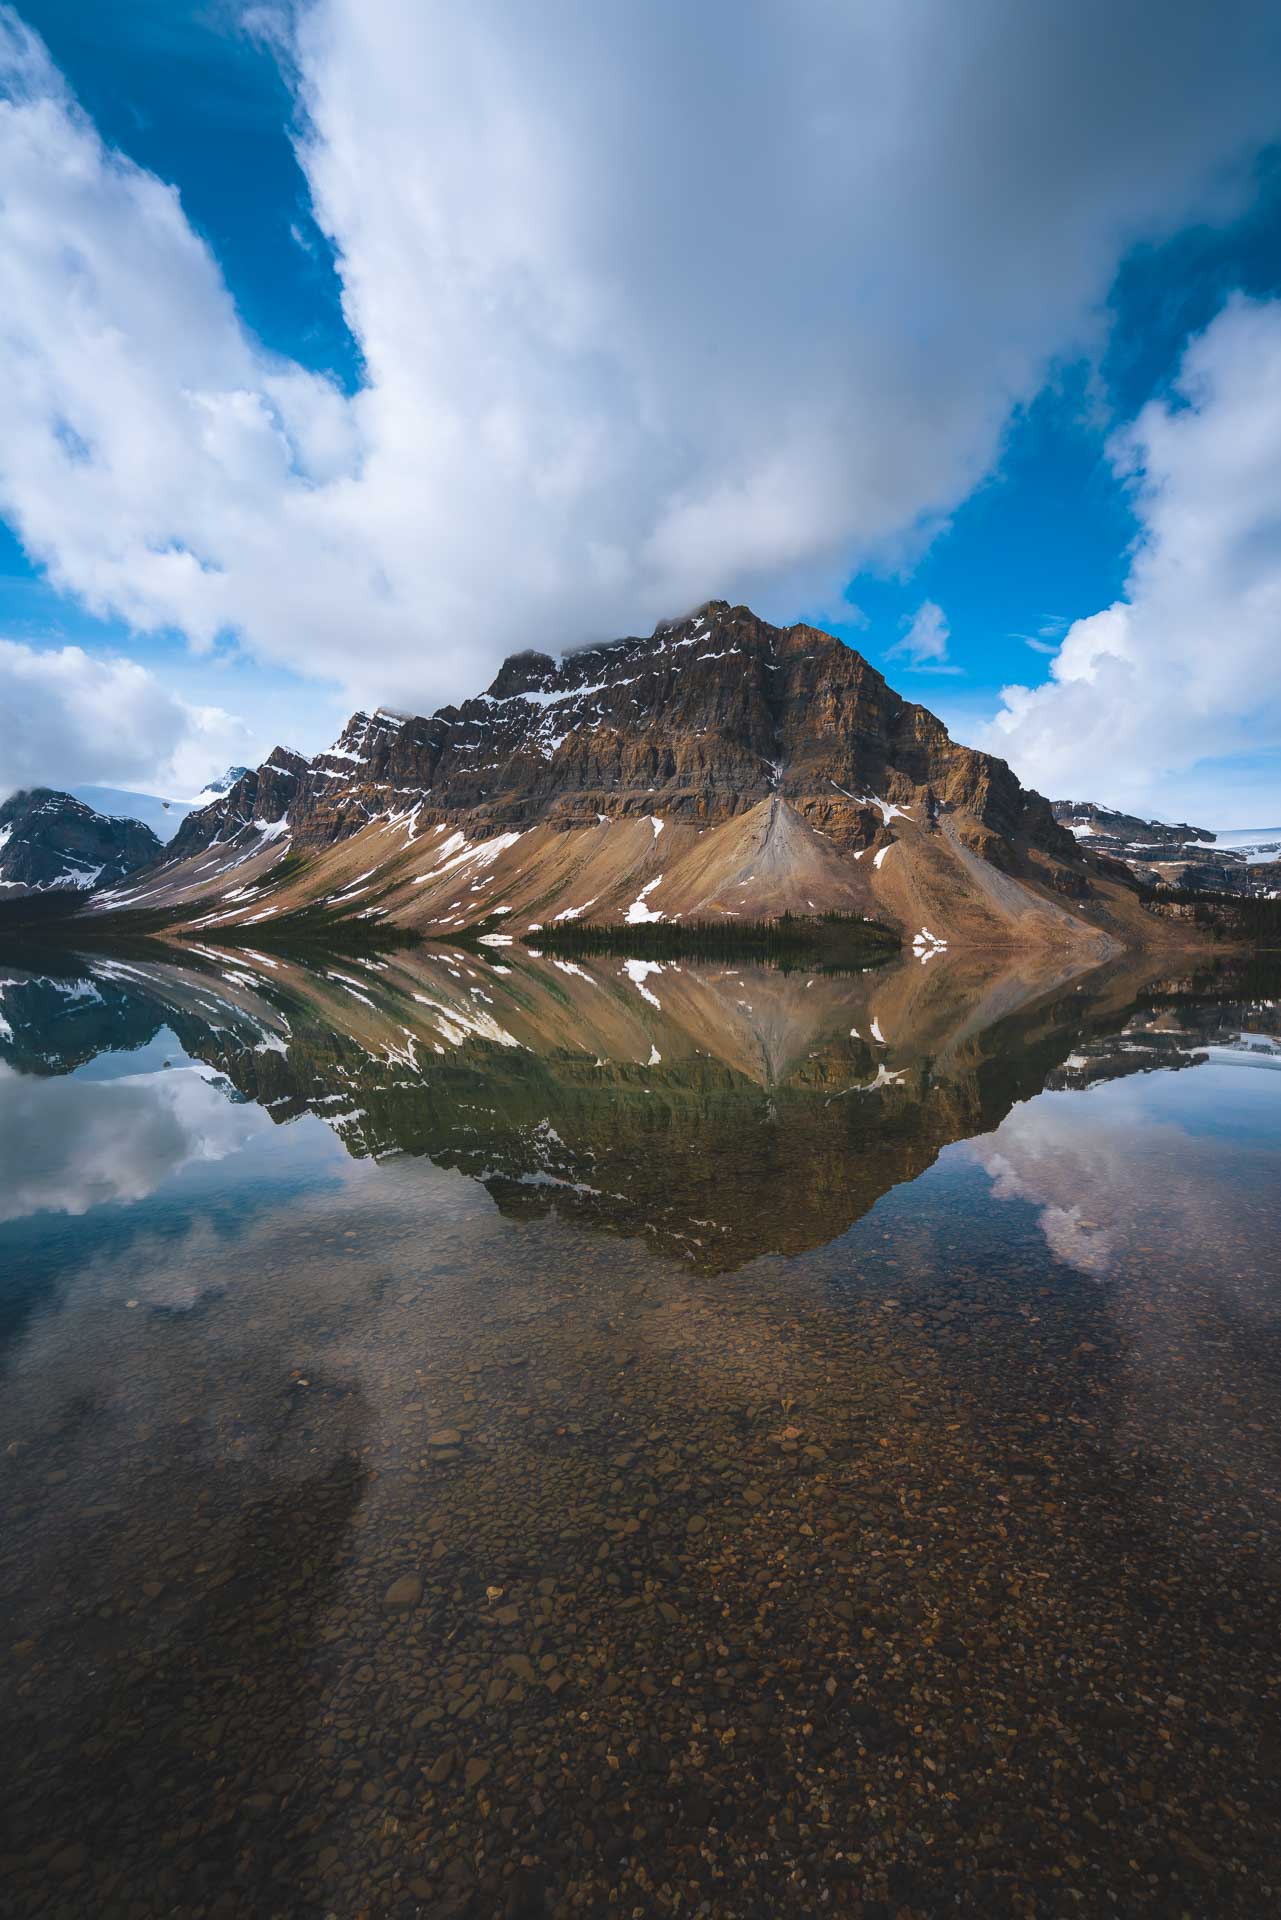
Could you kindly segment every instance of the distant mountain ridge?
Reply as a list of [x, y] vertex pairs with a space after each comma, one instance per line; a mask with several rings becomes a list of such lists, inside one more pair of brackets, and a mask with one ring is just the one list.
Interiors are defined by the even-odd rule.
[[282, 746], [180, 826], [164, 863], [100, 900], [103, 907], [207, 908], [198, 925], [252, 925], [305, 908], [378, 918], [437, 935], [483, 926], [504, 940], [568, 919], [637, 924], [655, 920], [756, 918], [837, 910], [888, 920], [918, 949], [938, 954], [951, 939], [1109, 948], [1136, 933], [1141, 916], [1126, 869], [1099, 861], [1056, 821], [1049, 801], [1023, 787], [1005, 762], [954, 741], [933, 713], [899, 696], [868, 661], [835, 637], [807, 624], [778, 629], [743, 607], [716, 601], [653, 632], [552, 656], [527, 650], [508, 657], [484, 694], [426, 717], [377, 710], [355, 714], [332, 747], [309, 758]]
[[1147, 820], [1090, 802], [1061, 801], [1051, 803], [1055, 819], [1095, 853], [1123, 863], [1142, 884], [1250, 894], [1271, 893], [1281, 884], [1281, 830], [1219, 833], [1204, 828]]
[[137, 819], [151, 828], [162, 842], [170, 842], [188, 813], [212, 803], [224, 795], [249, 770], [242, 766], [231, 766], [215, 779], [209, 781], [200, 792], [188, 799], [182, 799], [109, 786], [88, 784], [70, 788], [71, 795], [104, 815]]
[[181, 803], [195, 810], [199, 809], [214, 802], [226, 794], [250, 769], [242, 765], [232, 765], [225, 769], [223, 773], [208, 781], [202, 790], [189, 801]]
[[1078, 838], [1099, 838], [1112, 840], [1121, 845], [1180, 848], [1191, 843], [1213, 842], [1216, 836], [1211, 830], [1187, 825], [1148, 820], [1091, 802], [1057, 801], [1051, 803], [1054, 817]]
[[160, 840], [142, 821], [105, 816], [66, 793], [40, 787], [14, 794], [0, 806], [0, 902], [36, 893], [84, 892], [116, 885], [141, 868], [156, 861], [164, 851]]

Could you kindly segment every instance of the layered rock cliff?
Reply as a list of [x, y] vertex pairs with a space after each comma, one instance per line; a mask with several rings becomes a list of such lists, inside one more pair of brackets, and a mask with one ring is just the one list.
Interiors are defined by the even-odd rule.
[[535, 651], [510, 656], [485, 694], [427, 718], [357, 713], [333, 747], [309, 762], [281, 747], [219, 801], [187, 819], [171, 850], [182, 856], [244, 828], [286, 818], [296, 846], [325, 845], [359, 830], [372, 813], [424, 802], [428, 817], [447, 817], [473, 835], [533, 825], [587, 826], [600, 817], [660, 814], [682, 823], [715, 824], [777, 794], [851, 848], [872, 844], [888, 803], [962, 812], [988, 833], [1007, 840], [1021, 835], [1066, 860], [1075, 855], [1071, 837], [1057, 828], [1047, 802], [1023, 789], [1004, 762], [954, 743], [928, 710], [900, 698], [862, 655], [813, 627], [773, 628], [743, 608], [714, 603], [687, 620], [660, 626], [650, 639], [627, 639], [574, 652], [558, 663]]
[[510, 656], [485, 694], [427, 717], [358, 712], [333, 747], [309, 760], [280, 747], [215, 803], [188, 817], [170, 849], [170, 861], [122, 904], [216, 898], [218, 920], [261, 919], [311, 901], [441, 931], [509, 912], [518, 931], [564, 917], [634, 921], [831, 909], [880, 914], [909, 931], [1066, 939], [1092, 933], [1081, 917], [1100, 890], [1099, 867], [1001, 760], [955, 743], [935, 715], [899, 696], [860, 654], [813, 626], [772, 627], [745, 608], [716, 602], [653, 633], [552, 657], [531, 651]]

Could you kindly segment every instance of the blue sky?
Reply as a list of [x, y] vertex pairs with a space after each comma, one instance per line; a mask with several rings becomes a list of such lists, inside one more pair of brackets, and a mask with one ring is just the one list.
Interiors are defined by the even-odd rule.
[[[0, 101], [7, 93], [13, 214], [0, 233], [19, 342], [9, 377], [19, 389], [0, 478], [0, 666], [15, 690], [0, 730], [0, 779], [194, 785], [223, 760], [324, 744], [356, 701], [431, 706], [481, 687], [504, 651], [637, 630], [703, 596], [745, 598], [775, 620], [810, 617], [834, 628], [966, 738], [992, 746], [1043, 788], [1237, 825], [1281, 818], [1281, 502], [1234, 421], [1281, 439], [1281, 45], [1269, 7], [1136, 6], [1125, 18], [1089, 0], [1071, 18], [983, 3], [961, 34], [951, 9], [923, 4], [916, 32], [869, 6], [835, 26], [822, 8], [707, 9], [697, 26], [673, 3], [620, 23], [568, 0], [533, 15], [495, 0], [468, 13], [400, 0], [317, 0], [298, 9], [130, 0], [106, 13], [61, 0], [0, 11]], [[740, 140], [785, 102], [792, 138]]]

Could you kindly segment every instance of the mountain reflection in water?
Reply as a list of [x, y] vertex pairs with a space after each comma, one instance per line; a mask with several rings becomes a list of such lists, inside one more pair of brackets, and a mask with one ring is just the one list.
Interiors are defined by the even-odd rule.
[[1273, 1781], [1281, 1734], [1275, 1667], [1281, 1301], [1274, 1256], [1281, 1143], [1281, 1014], [1261, 968], [1179, 981], [969, 965], [961, 954], [845, 977], [682, 962], [556, 961], [509, 946], [304, 964], [245, 950], [0, 968], [0, 1361], [6, 1525], [0, 1543], [6, 1878], [17, 1911], [148, 1915], [597, 1913], [780, 1913], [1019, 1912], [1256, 1914], [1271, 1904]]

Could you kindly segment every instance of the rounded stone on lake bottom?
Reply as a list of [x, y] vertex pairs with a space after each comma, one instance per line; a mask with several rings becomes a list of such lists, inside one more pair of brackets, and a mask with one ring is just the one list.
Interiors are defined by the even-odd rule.
[[388, 1588], [384, 1596], [384, 1607], [391, 1611], [409, 1611], [416, 1607], [422, 1599], [423, 1585], [421, 1576], [415, 1573], [406, 1573], [395, 1580]]

